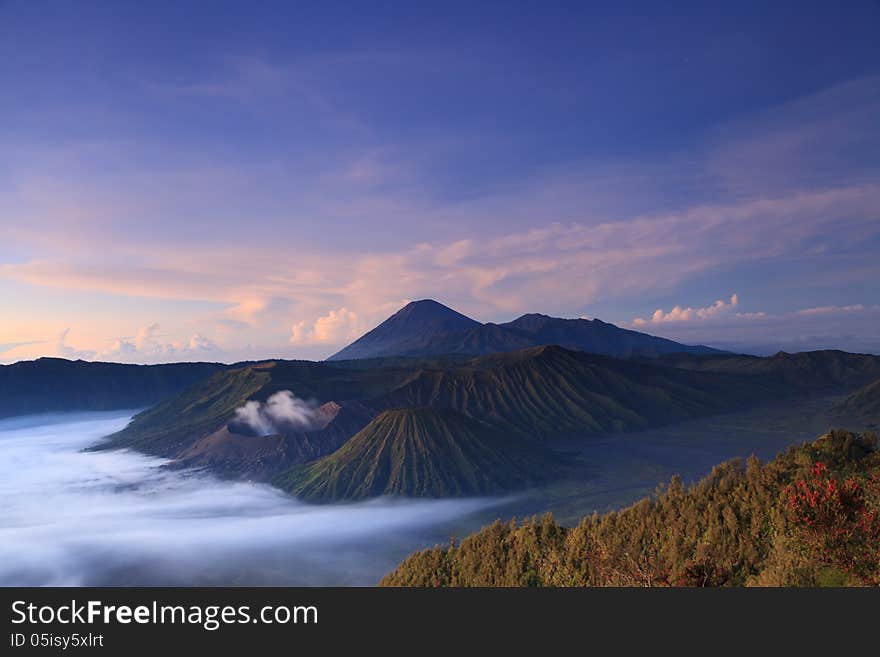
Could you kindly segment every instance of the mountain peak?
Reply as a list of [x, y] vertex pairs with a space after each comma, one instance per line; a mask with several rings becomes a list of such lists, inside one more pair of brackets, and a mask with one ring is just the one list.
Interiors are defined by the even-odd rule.
[[397, 317], [406, 317], [411, 318], [416, 317], [422, 319], [439, 320], [456, 318], [472, 325], [479, 323], [433, 299], [421, 299], [410, 302], [394, 314], [390, 319]]
[[405, 354], [409, 351], [418, 350], [436, 337], [471, 329], [482, 325], [478, 322], [432, 299], [423, 299], [410, 302], [378, 326], [354, 342], [332, 356], [327, 360], [340, 360]]
[[532, 332], [539, 330], [543, 327], [550, 321], [555, 319], [547, 315], [538, 313], [526, 313], [504, 325], [512, 327], [522, 330]]

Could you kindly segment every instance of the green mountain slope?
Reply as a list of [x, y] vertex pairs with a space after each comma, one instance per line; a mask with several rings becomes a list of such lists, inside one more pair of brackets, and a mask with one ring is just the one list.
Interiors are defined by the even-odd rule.
[[263, 389], [271, 379], [268, 366], [256, 365], [218, 373], [190, 387], [177, 396], [156, 405], [137, 415], [127, 427], [98, 445], [99, 449], [130, 448], [161, 456], [172, 457], [195, 441], [218, 430], [232, 419], [236, 409]]
[[[278, 391], [287, 390], [304, 399], [338, 403], [343, 407], [337, 419], [327, 426], [332, 433], [344, 425], [349, 437], [384, 409], [424, 407], [449, 408], [514, 433], [538, 439], [603, 431], [628, 431], [722, 411], [753, 402], [773, 388], [754, 380], [730, 375], [629, 362], [552, 347], [538, 348], [465, 360], [389, 359], [387, 366], [376, 360], [373, 367], [346, 368], [344, 362], [330, 364], [299, 361], [261, 363], [218, 373], [135, 417], [128, 427], [101, 444], [101, 448], [128, 447], [173, 458], [231, 422], [237, 409], [250, 400], [263, 401]], [[339, 435], [325, 441], [328, 449], [339, 441]], [[314, 450], [309, 450], [312, 457], [321, 456]]]
[[[359, 401], [385, 394], [409, 376], [409, 372], [392, 368], [375, 368], [351, 371], [343, 367], [305, 361], [271, 361], [223, 371], [187, 389], [178, 395], [138, 414], [126, 428], [112, 435], [91, 449], [129, 448], [173, 459], [173, 465], [180, 467], [206, 467], [223, 476], [266, 481], [292, 465], [316, 459], [331, 453], [367, 424], [380, 410]], [[250, 401], [263, 402], [279, 391], [289, 391], [304, 400], [315, 400], [322, 405], [314, 412], [317, 426], [307, 429], [280, 426], [273, 428], [273, 435], [257, 435], [249, 428], [236, 421], [236, 411]]]
[[540, 440], [574, 434], [629, 431], [711, 414], [753, 403], [772, 393], [782, 393], [777, 386], [734, 375], [690, 371], [627, 361], [567, 350], [559, 347], [539, 347], [531, 349], [479, 358], [455, 368], [422, 370], [382, 400], [382, 404], [393, 407], [411, 407], [426, 406], [453, 409], [469, 416], [493, 423], [509, 431]]
[[521, 489], [542, 481], [559, 468], [559, 461], [545, 450], [513, 440], [488, 425], [449, 410], [419, 408], [384, 411], [333, 454], [312, 464], [296, 468], [279, 476], [273, 483], [307, 500], [322, 502], [359, 499], [383, 495], [438, 497], [484, 494]]
[[[405, 379], [408, 373], [392, 369], [349, 370], [309, 361], [272, 361], [221, 372], [187, 389], [180, 394], [137, 415], [127, 427], [101, 444], [101, 448], [128, 447], [163, 456], [175, 457], [195, 441], [213, 433], [232, 421], [237, 408], [252, 400], [263, 402], [275, 393], [286, 390], [303, 399], [314, 399], [322, 403], [333, 401], [368, 399], [386, 392]], [[342, 404], [358, 416], [367, 413], [364, 409]]]

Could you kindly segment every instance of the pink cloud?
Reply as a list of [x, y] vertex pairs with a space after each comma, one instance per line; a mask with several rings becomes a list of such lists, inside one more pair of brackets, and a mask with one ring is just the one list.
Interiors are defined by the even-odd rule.
[[337, 345], [346, 343], [358, 337], [363, 331], [357, 314], [343, 307], [336, 310], [331, 310], [325, 315], [317, 318], [311, 323], [301, 320], [292, 326], [289, 341], [293, 344], [322, 344]]
[[738, 296], [735, 292], [728, 301], [718, 300], [706, 307], [698, 308], [675, 306], [669, 311], [665, 312], [661, 309], [655, 310], [650, 319], [637, 318], [633, 320], [633, 325], [642, 326], [649, 324], [653, 324], [673, 322], [684, 322], [710, 319], [733, 312], [739, 304]]
[[797, 311], [797, 314], [802, 315], [819, 315], [845, 313], [860, 312], [866, 310], [866, 306], [863, 304], [853, 304], [855, 305], [835, 306], [827, 306], [807, 308]]

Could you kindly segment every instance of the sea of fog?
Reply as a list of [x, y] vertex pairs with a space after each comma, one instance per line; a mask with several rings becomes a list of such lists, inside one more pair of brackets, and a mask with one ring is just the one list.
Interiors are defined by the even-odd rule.
[[0, 419], [0, 586], [158, 585], [372, 585], [412, 550], [448, 540], [452, 530], [498, 503], [495, 499], [408, 501], [383, 500], [335, 506], [305, 505], [266, 485], [223, 481], [202, 472], [164, 469], [163, 460], [128, 451], [86, 452], [81, 450], [126, 425], [131, 414], [113, 412]]

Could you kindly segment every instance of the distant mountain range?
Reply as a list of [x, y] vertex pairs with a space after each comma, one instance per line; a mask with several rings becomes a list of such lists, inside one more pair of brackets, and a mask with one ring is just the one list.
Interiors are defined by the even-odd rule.
[[394, 356], [425, 356], [450, 354], [483, 355], [547, 345], [557, 345], [569, 349], [621, 358], [658, 356], [675, 353], [699, 354], [724, 353], [719, 350], [699, 345], [687, 345], [647, 334], [621, 328], [597, 319], [561, 319], [539, 314], [526, 314], [510, 322], [499, 324], [490, 323], [482, 324], [433, 300], [412, 301], [378, 326], [332, 356], [328, 360], [361, 359]]
[[41, 413], [79, 411], [97, 411], [141, 408], [152, 405], [173, 395], [216, 372], [230, 367], [224, 364], [200, 362], [146, 365], [77, 361], [55, 358], [42, 358], [32, 361], [23, 361], [8, 365], [0, 365], [0, 417]]

